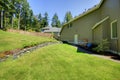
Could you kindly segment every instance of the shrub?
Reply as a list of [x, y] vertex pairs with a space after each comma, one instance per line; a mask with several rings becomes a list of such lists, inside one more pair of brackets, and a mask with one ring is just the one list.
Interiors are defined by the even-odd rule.
[[96, 47], [92, 49], [98, 52], [103, 52], [109, 49], [109, 43], [107, 39], [102, 40], [100, 43], [99, 43], [97, 47]]

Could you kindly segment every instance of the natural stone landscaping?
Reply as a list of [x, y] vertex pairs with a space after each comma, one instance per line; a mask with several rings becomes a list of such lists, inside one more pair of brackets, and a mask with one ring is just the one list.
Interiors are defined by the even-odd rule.
[[39, 48], [40, 48], [50, 45], [60, 43], [58, 42], [44, 42], [46, 43], [42, 43], [38, 45], [30, 47], [25, 48], [21, 50], [20, 49], [11, 51], [7, 51], [3, 53], [6, 54], [3, 58], [0, 58], [0, 62], [4, 61], [8, 58], [9, 58], [10, 55], [12, 55], [14, 60], [15, 59], [16, 59], [23, 55], [27, 53], [29, 53]]

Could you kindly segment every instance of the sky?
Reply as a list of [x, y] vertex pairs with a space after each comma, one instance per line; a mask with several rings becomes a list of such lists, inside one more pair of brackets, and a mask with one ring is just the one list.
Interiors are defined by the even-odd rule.
[[45, 12], [47, 12], [49, 17], [49, 22], [51, 23], [52, 18], [55, 13], [57, 13], [58, 16], [61, 22], [63, 22], [65, 15], [65, 14], [67, 11], [71, 11], [73, 17], [77, 16], [82, 13], [86, 10], [93, 7], [95, 5], [99, 3], [101, 1], [99, 0], [26, 0], [29, 2], [30, 6], [33, 11], [34, 15], [38, 15], [40, 12], [42, 15], [43, 16]]

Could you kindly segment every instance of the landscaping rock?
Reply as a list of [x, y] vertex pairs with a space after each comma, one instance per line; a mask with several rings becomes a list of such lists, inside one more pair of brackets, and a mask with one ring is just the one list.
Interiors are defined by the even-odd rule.
[[[39, 48], [40, 48], [50, 45], [60, 43], [58, 42], [46, 42], [32, 47], [26, 48], [15, 53], [13, 53], [13, 59], [17, 59], [21, 56], [27, 53], [29, 53]], [[4, 59], [0, 59], [0, 62], [5, 61], [9, 56], [8, 54]]]

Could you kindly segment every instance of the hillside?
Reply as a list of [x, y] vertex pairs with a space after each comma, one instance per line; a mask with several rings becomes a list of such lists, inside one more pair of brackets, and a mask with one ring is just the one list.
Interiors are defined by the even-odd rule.
[[0, 57], [4, 56], [1, 54], [5, 52], [5, 51], [18, 50], [22, 49], [26, 47], [32, 46], [46, 42], [52, 42], [56, 41], [52, 38], [49, 38], [40, 36], [36, 36], [24, 34], [15, 33], [9, 32], [7, 32], [0, 30]]
[[0, 70], [1, 68], [0, 76], [0, 80], [39, 80], [119, 80], [120, 78], [120, 64], [118, 63], [113, 62], [109, 60], [101, 59], [103, 58], [98, 58], [94, 56], [88, 54], [80, 53], [77, 52], [77, 49], [78, 48], [63, 44], [55, 44], [57, 45], [52, 45], [39, 49], [38, 49], [30, 54], [26, 54], [23, 56], [15, 60], [12, 59], [12, 58], [4, 62], [0, 63]]

